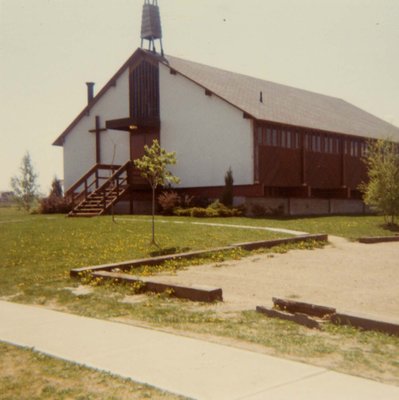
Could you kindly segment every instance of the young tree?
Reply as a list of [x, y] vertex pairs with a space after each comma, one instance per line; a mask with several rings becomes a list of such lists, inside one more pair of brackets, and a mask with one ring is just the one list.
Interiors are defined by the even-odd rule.
[[15, 176], [11, 178], [11, 185], [13, 189], [14, 193], [14, 197], [19, 205], [23, 207], [26, 211], [30, 211], [34, 203], [38, 199], [38, 194], [37, 175], [34, 170], [29, 152], [27, 152], [24, 156], [21, 163], [20, 172], [20, 176]]
[[158, 140], [154, 140], [151, 147], [144, 146], [145, 153], [143, 157], [134, 161], [134, 165], [140, 172], [142, 177], [148, 181], [152, 190], [152, 239], [151, 244], [156, 244], [155, 237], [155, 192], [158, 186], [162, 186], [168, 183], [179, 183], [180, 179], [174, 175], [167, 169], [168, 165], [176, 165], [176, 157], [174, 152], [169, 153], [160, 147]]
[[364, 161], [367, 167], [369, 182], [361, 184], [359, 188], [363, 193], [364, 202], [372, 208], [383, 214], [386, 219], [389, 218], [390, 224], [395, 224], [395, 218], [399, 216], [399, 145], [389, 140], [378, 140], [369, 142], [366, 155]]
[[233, 175], [231, 167], [229, 167], [229, 168], [225, 175], [225, 187], [222, 196], [221, 201], [224, 205], [228, 207], [232, 207], [233, 203], [233, 186], [234, 182]]

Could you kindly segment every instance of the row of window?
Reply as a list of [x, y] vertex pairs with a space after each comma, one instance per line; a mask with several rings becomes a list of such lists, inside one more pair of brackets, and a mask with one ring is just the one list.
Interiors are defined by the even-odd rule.
[[278, 147], [291, 148], [301, 148], [300, 138], [300, 133], [287, 130], [281, 130], [272, 128], [258, 127], [258, 144], [262, 145]]
[[[353, 156], [354, 157], [359, 157], [364, 155], [366, 150], [366, 143], [360, 140], [346, 139], [341, 139], [337, 137], [328, 135], [313, 133], [305, 133], [303, 137], [304, 143], [304, 148], [309, 151], [333, 154], [339, 154], [343, 151], [344, 154]], [[266, 146], [278, 147], [296, 149], [302, 148], [302, 133], [286, 129], [263, 127], [258, 127], [258, 144]], [[341, 148], [341, 142], [343, 147]]]

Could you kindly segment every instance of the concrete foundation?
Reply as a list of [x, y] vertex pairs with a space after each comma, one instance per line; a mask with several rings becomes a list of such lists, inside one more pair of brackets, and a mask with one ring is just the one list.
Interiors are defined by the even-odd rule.
[[369, 213], [369, 210], [361, 200], [353, 199], [330, 199], [308, 198], [246, 198], [244, 203], [249, 216], [276, 215], [289, 215], [293, 216], [312, 215], [355, 214], [364, 214]]

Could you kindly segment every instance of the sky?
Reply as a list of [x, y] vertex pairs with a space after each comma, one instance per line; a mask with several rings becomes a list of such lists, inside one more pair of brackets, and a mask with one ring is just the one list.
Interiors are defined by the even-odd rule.
[[[161, 13], [164, 49], [166, 54], [304, 89], [341, 98], [399, 127], [399, 0], [158, 0]], [[63, 178], [62, 147], [51, 146], [53, 142], [86, 105], [87, 97], [85, 81], [96, 81], [95, 92], [99, 91], [117, 70], [140, 45], [140, 31], [143, 0], [0, 0], [0, 191], [9, 190], [11, 177], [18, 174], [22, 158], [26, 152], [30, 153], [42, 194], [46, 194], [54, 177]]]

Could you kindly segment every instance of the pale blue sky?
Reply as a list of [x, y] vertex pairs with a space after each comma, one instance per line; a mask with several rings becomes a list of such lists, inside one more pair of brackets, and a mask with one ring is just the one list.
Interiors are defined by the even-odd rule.
[[[342, 98], [399, 127], [399, 0], [159, 0], [166, 53], [226, 69], [317, 92]], [[17, 173], [24, 152], [30, 151], [42, 191], [46, 193], [54, 175], [62, 178], [62, 149], [50, 145], [86, 104], [86, 81], [96, 81], [96, 93], [140, 44], [140, 32], [142, 0], [0, 0], [0, 172], [0, 190], [8, 190], [10, 177]]]

